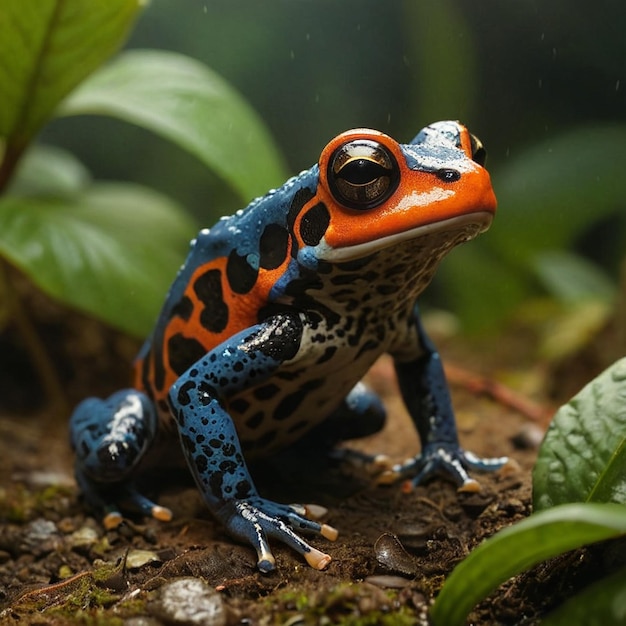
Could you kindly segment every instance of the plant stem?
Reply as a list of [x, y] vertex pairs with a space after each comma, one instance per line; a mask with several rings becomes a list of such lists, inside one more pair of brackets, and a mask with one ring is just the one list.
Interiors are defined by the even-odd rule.
[[2, 156], [2, 160], [0, 163], [0, 193], [4, 192], [12, 179], [15, 169], [25, 149], [26, 144], [21, 144], [8, 140], [6, 146], [5, 150]]
[[24, 307], [19, 293], [13, 284], [10, 277], [11, 269], [5, 261], [0, 260], [0, 284], [7, 300], [7, 307], [10, 321], [14, 323], [16, 328], [34, 367], [40, 382], [44, 395], [49, 401], [51, 410], [54, 415], [66, 416], [68, 412], [68, 403], [54, 365], [48, 353]]

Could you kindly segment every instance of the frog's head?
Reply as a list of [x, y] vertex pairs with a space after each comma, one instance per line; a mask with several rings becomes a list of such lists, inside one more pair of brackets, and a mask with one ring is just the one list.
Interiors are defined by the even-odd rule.
[[440, 239], [441, 232], [462, 230], [468, 235], [457, 240], [469, 239], [488, 228], [495, 212], [496, 201], [488, 173], [484, 168], [485, 152], [480, 142], [461, 124], [451, 121], [436, 123], [422, 130], [410, 144], [400, 144], [381, 132], [367, 129], [358, 129], [345, 132], [333, 139], [324, 149], [319, 160], [319, 182], [316, 205], [303, 212], [299, 232], [313, 232], [304, 245], [314, 246], [316, 258], [332, 262], [356, 259], [400, 243], [434, 234]]

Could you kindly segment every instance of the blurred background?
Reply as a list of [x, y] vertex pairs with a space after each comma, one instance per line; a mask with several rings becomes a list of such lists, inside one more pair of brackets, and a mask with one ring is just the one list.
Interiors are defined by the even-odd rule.
[[[272, 0], [152, 0], [137, 24], [126, 47], [167, 49], [197, 58], [220, 74], [244, 96], [266, 123], [284, 158], [286, 176], [312, 166], [325, 143], [340, 131], [359, 126], [374, 127], [406, 142], [432, 120], [461, 119], [485, 144], [500, 211], [490, 233], [456, 252], [444, 264], [429, 298], [442, 307], [462, 307], [469, 327], [481, 328], [505, 317], [529, 295], [546, 294], [565, 304], [591, 299], [612, 302], [616, 296], [620, 263], [624, 255], [626, 203], [626, 10], [621, 0], [601, 0], [592, 6], [579, 0], [537, 0], [465, 2], [461, 0]], [[202, 165], [175, 146], [145, 131], [108, 118], [93, 117], [56, 120], [45, 129], [43, 140], [70, 148], [99, 178], [139, 181], [177, 198], [203, 226], [240, 207], [244, 203]]]

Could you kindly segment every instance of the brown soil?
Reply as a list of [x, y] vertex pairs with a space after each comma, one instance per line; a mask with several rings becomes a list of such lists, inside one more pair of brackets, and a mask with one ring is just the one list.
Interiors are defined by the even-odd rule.
[[[332, 555], [333, 560], [323, 573], [309, 568], [299, 556], [280, 545], [273, 545], [279, 569], [268, 576], [256, 571], [253, 550], [233, 542], [211, 518], [184, 472], [161, 474], [148, 483], [163, 504], [174, 510], [175, 518], [170, 524], [137, 518], [108, 533], [83, 507], [74, 484], [66, 430], [67, 413], [41, 405], [37, 381], [14, 338], [5, 332], [0, 353], [2, 407], [0, 418], [0, 624], [132, 623], [135, 616], [152, 616], [134, 623], [160, 624], [151, 608], [158, 589], [168, 580], [182, 576], [200, 577], [219, 590], [227, 611], [228, 624], [425, 624], [425, 610], [450, 571], [484, 538], [530, 514], [531, 494], [530, 472], [536, 451], [520, 445], [524, 430], [537, 423], [498, 401], [452, 385], [462, 444], [482, 456], [510, 455], [520, 467], [493, 474], [476, 475], [483, 487], [479, 494], [458, 494], [451, 484], [437, 479], [406, 494], [399, 485], [382, 487], [357, 479], [316, 450], [280, 457], [255, 468], [261, 493], [286, 501], [314, 502], [329, 508], [325, 520], [341, 531], [336, 543], [314, 538], [313, 544]], [[44, 308], [42, 334], [52, 351], [70, 403], [84, 396], [107, 393], [123, 384], [126, 369], [137, 344], [86, 320]], [[544, 374], [532, 361], [532, 342], [518, 332], [509, 338], [479, 342], [457, 341], [442, 351], [445, 358], [471, 371], [479, 361], [484, 373], [494, 372], [517, 383], [518, 388], [540, 394], [550, 387]], [[382, 358], [370, 375], [370, 383], [384, 396], [390, 415], [385, 431], [351, 446], [367, 451], [385, 452], [397, 461], [417, 452], [419, 443], [397, 394], [390, 361]], [[513, 580], [473, 611], [474, 624], [532, 624], [555, 599], [538, 591], [528, 574]], [[550, 589], [551, 573], [543, 569], [543, 589]]]

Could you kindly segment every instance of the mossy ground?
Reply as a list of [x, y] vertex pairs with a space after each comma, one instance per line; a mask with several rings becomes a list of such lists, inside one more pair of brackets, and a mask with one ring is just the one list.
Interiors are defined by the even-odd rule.
[[[484, 456], [510, 455], [520, 467], [504, 472], [476, 476], [483, 486], [480, 494], [458, 494], [451, 484], [437, 479], [406, 494], [399, 485], [381, 486], [355, 479], [328, 460], [321, 450], [309, 450], [305, 456], [287, 454], [255, 468], [261, 493], [285, 501], [317, 502], [328, 508], [326, 521], [341, 531], [336, 543], [313, 539], [314, 544], [334, 557], [324, 573], [311, 569], [298, 556], [282, 546], [274, 545], [278, 570], [266, 576], [256, 571], [253, 550], [234, 543], [209, 515], [185, 473], [157, 467], [146, 483], [176, 515], [170, 524], [137, 518], [108, 533], [84, 508], [73, 483], [71, 455], [67, 441], [67, 415], [32, 399], [27, 389], [37, 385], [34, 373], [26, 366], [10, 369], [18, 347], [14, 346], [0, 358], [7, 395], [0, 416], [0, 624], [123, 624], [134, 616], [148, 615], [152, 597], [167, 580], [182, 576], [199, 576], [221, 591], [230, 624], [336, 624], [355, 626], [424, 623], [427, 607], [449, 573], [482, 539], [529, 514], [531, 497], [530, 472], [537, 452], [518, 443], [529, 419], [500, 402], [452, 385], [462, 445]], [[129, 363], [137, 344], [80, 317], [54, 316], [42, 328], [43, 337], [53, 334], [60, 375], [70, 404], [87, 395], [102, 395], [124, 385], [127, 372], [119, 363]], [[556, 382], [533, 359], [533, 346], [527, 335], [516, 332], [504, 337], [443, 343], [442, 357], [457, 366], [507, 381], [543, 403]], [[418, 451], [418, 442], [398, 395], [390, 360], [381, 359], [370, 374], [370, 384], [383, 395], [390, 417], [384, 432], [354, 444], [364, 451], [386, 453], [398, 461]], [[524, 575], [506, 585], [475, 610], [471, 620], [479, 624], [530, 624], [553, 599], [542, 597]], [[376, 541], [386, 533], [397, 536], [405, 552], [397, 557], [403, 564], [379, 558]]]

